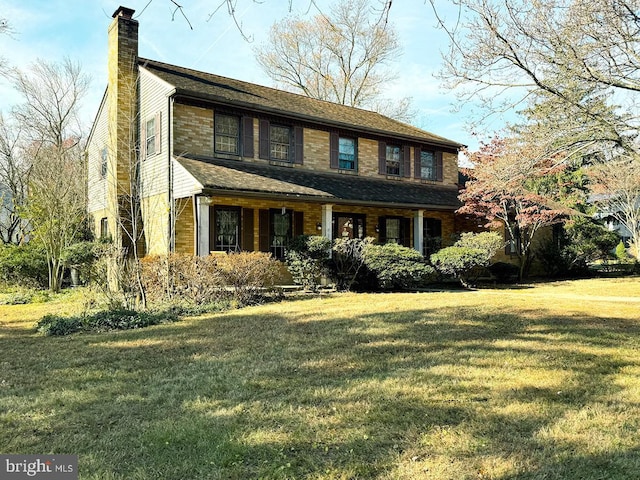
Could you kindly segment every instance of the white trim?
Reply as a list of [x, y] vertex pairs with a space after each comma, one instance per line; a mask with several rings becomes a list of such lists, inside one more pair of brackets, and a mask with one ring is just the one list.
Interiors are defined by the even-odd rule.
[[209, 237], [210, 227], [210, 214], [209, 216], [210, 208], [210, 200], [208, 197], [196, 196], [197, 219], [198, 219], [196, 230], [197, 230], [197, 255], [204, 257], [209, 255], [210, 251], [210, 244]]
[[414, 249], [423, 254], [424, 242], [424, 210], [416, 210], [414, 213]]

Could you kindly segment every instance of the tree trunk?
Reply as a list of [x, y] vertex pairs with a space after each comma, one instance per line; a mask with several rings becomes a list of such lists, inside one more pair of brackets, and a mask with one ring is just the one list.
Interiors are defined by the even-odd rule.
[[60, 290], [62, 278], [62, 273], [63, 271], [62, 266], [59, 261], [53, 260], [48, 261], [49, 273], [49, 287], [50, 291], [57, 294]]

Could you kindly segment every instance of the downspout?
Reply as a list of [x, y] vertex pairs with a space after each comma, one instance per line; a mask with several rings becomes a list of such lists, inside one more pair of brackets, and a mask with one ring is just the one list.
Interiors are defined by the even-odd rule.
[[174, 243], [175, 227], [175, 207], [173, 201], [173, 164], [172, 160], [173, 152], [172, 138], [173, 118], [174, 90], [168, 97], [168, 118], [167, 133], [168, 137], [167, 141], [168, 145], [168, 192], [167, 190], [169, 210], [168, 229], [168, 253], [173, 252], [175, 247]]

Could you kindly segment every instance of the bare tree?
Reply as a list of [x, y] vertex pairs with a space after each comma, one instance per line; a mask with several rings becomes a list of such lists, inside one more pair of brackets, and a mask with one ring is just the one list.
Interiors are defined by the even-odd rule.
[[42, 244], [46, 251], [49, 269], [49, 285], [51, 290], [59, 291], [63, 271], [62, 254], [67, 247], [81, 239], [86, 211], [86, 191], [84, 179], [84, 161], [81, 147], [82, 135], [77, 115], [81, 100], [88, 88], [89, 80], [78, 64], [67, 59], [60, 63], [51, 63], [41, 60], [35, 62], [27, 72], [17, 69], [9, 70], [6, 75], [23, 98], [24, 103], [13, 108], [12, 115], [25, 138], [24, 157], [28, 161], [30, 172], [27, 195], [23, 216], [29, 223], [33, 240]]
[[[525, 107], [532, 107], [544, 102], [554, 110], [552, 131], [563, 132], [576, 127], [576, 117], [582, 122], [581, 137], [589, 130], [586, 141], [599, 141], [601, 148], [621, 147], [626, 150], [636, 150], [634, 140], [638, 133], [638, 121], [635, 95], [640, 89], [640, 20], [638, 0], [613, 0], [606, 2], [583, 0], [540, 0], [533, 2], [521, 0], [452, 0], [459, 10], [452, 23], [443, 15], [435, 0], [429, 0], [442, 26], [450, 36], [450, 46], [444, 57], [442, 76], [450, 87], [456, 87], [462, 100], [480, 104], [485, 114]], [[571, 141], [572, 135], [566, 135], [564, 141]]]
[[13, 243], [22, 243], [26, 237], [28, 226], [27, 222], [21, 215], [21, 210], [24, 206], [26, 201], [31, 162], [26, 158], [22, 138], [22, 131], [19, 125], [9, 121], [0, 113], [0, 239], [4, 244]]
[[[9, 23], [8, 19], [0, 17], [0, 35], [5, 34], [11, 34], [12, 30]], [[4, 70], [5, 67], [6, 61], [1, 55], [0, 57], [0, 71]]]
[[640, 158], [636, 155], [621, 155], [620, 157], [592, 166], [589, 170], [596, 194], [594, 200], [599, 206], [603, 213], [614, 218], [630, 232], [632, 241], [632, 249], [634, 256], [640, 260]]
[[406, 120], [409, 106], [406, 98], [393, 106], [400, 108], [389, 109], [381, 97], [384, 85], [396, 78], [396, 73], [386, 67], [402, 53], [396, 31], [379, 13], [388, 10], [386, 1], [373, 8], [368, 0], [343, 0], [333, 6], [329, 14], [320, 13], [308, 20], [295, 16], [286, 18], [274, 24], [271, 29], [268, 42], [256, 49], [256, 58], [266, 73], [279, 86], [314, 98], [362, 108], [386, 107], [384, 113]]
[[[242, 36], [247, 41], [252, 41], [252, 36], [247, 33], [237, 15], [238, 8], [242, 5], [253, 4], [258, 5], [266, 2], [263, 0], [219, 0], [213, 3], [213, 8], [206, 21], [208, 21], [221, 12], [226, 14], [233, 19], [236, 27]], [[181, 2], [174, 0], [167, 0], [171, 4], [172, 22], [179, 14], [187, 23], [189, 28], [193, 30], [193, 26], [185, 9]], [[379, 17], [380, 21], [387, 22], [392, 0], [386, 0], [380, 4]], [[307, 14], [313, 8], [319, 12], [323, 11], [316, 0], [300, 0], [296, 3], [306, 5]], [[295, 0], [287, 0], [289, 13], [294, 7]], [[147, 4], [143, 7], [139, 14], [140, 16], [153, 2], [153, 0], [148, 0]]]
[[68, 144], [61, 149], [54, 146], [34, 147], [34, 160], [29, 185], [29, 193], [24, 211], [32, 229], [33, 240], [41, 244], [45, 249], [49, 270], [49, 288], [55, 292], [59, 291], [64, 270], [63, 255], [65, 249], [82, 239], [85, 228], [86, 210], [84, 172], [81, 149], [75, 139], [70, 139]]

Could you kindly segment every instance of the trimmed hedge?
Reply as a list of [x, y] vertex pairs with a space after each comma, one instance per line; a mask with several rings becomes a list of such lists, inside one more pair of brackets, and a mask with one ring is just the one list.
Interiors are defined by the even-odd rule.
[[367, 245], [364, 252], [364, 264], [371, 271], [375, 273], [379, 287], [383, 289], [411, 289], [425, 285], [434, 279], [436, 273], [434, 268], [426, 263], [424, 257], [414, 249], [397, 244], [390, 243], [382, 245]]
[[82, 331], [87, 332], [102, 332], [116, 330], [136, 329], [158, 324], [174, 322], [178, 320], [177, 314], [169, 312], [156, 313], [144, 312], [138, 312], [124, 309], [102, 311], [86, 316], [77, 316], [67, 317], [50, 314], [43, 317], [36, 325], [36, 330], [46, 336], [63, 336]]

